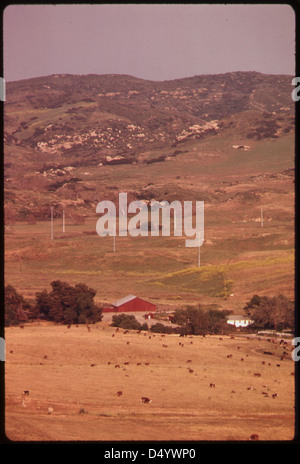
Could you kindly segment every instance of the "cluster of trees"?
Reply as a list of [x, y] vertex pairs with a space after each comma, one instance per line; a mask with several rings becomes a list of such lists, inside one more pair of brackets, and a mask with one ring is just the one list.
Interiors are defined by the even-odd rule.
[[[51, 292], [45, 290], [36, 293], [35, 301], [28, 301], [11, 285], [5, 286], [5, 326], [16, 325], [20, 323], [36, 319], [42, 319], [60, 323], [70, 324], [91, 323], [102, 320], [102, 308], [94, 303], [94, 298], [97, 292], [83, 283], [79, 283], [74, 286], [60, 280], [51, 281]], [[177, 309], [174, 313], [172, 321], [177, 327], [166, 325], [158, 322], [150, 327], [151, 332], [162, 333], [177, 333], [185, 335], [224, 334], [228, 333], [234, 329], [227, 324], [227, 317], [232, 311], [210, 308], [186, 306], [186, 309]], [[244, 311], [254, 322], [249, 328], [253, 329], [294, 330], [294, 302], [283, 295], [271, 297], [254, 295], [245, 305]], [[148, 323], [141, 324], [133, 315], [117, 314], [112, 317], [112, 326], [126, 329], [143, 330], [148, 330]]]
[[186, 335], [194, 335], [217, 334], [224, 334], [233, 329], [229, 327], [227, 323], [227, 317], [231, 312], [226, 310], [210, 309], [206, 310], [199, 306], [198, 308], [187, 306], [186, 310], [177, 309], [171, 322], [178, 324], [181, 328], [180, 333]]
[[244, 308], [246, 315], [251, 317], [254, 322], [251, 327], [253, 328], [271, 329], [280, 331], [283, 330], [293, 330], [294, 326], [294, 302], [290, 300], [284, 295], [280, 295], [272, 297], [254, 295], [246, 304]]
[[42, 319], [52, 321], [58, 323], [84, 323], [100, 321], [102, 318], [102, 308], [96, 305], [94, 301], [96, 291], [82, 283], [79, 283], [74, 286], [59, 280], [51, 282], [52, 291], [48, 292], [46, 290], [36, 293], [36, 297], [34, 302], [30, 302], [26, 300], [17, 292], [15, 288], [9, 285], [5, 286], [5, 325], [7, 326], [19, 324], [21, 322], [36, 319]]

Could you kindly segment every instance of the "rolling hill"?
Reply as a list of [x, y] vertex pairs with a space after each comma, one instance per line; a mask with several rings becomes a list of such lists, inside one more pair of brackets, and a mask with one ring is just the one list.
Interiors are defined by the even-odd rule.
[[[30, 296], [56, 278], [70, 281], [85, 281], [94, 286], [101, 300], [111, 301], [130, 293], [135, 293], [167, 303], [197, 302], [201, 299], [238, 310], [252, 293], [271, 294], [284, 293], [293, 298], [294, 284], [294, 103], [291, 98], [291, 75], [266, 75], [255, 72], [234, 72], [220, 75], [204, 75], [170, 81], [154, 82], [123, 75], [54, 75], [7, 83], [4, 131], [5, 154], [4, 160], [6, 239], [6, 280]], [[96, 234], [96, 204], [102, 200], [117, 201], [119, 192], [128, 192], [128, 200], [203, 200], [205, 204], [205, 241], [201, 249], [201, 273], [197, 267], [197, 249], [185, 249], [182, 237], [158, 237], [117, 238], [117, 252], [113, 254], [110, 238], [100, 239]], [[49, 242], [50, 206], [54, 207], [55, 241]], [[62, 209], [66, 214], [66, 233], [61, 232]]]

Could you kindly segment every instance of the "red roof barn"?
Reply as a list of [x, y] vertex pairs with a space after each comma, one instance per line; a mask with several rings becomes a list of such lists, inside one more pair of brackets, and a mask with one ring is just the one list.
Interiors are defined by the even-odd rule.
[[112, 303], [111, 308], [104, 308], [103, 312], [152, 312], [156, 311], [157, 307], [153, 304], [133, 295], [129, 295], [125, 297], [116, 301], [116, 302]]

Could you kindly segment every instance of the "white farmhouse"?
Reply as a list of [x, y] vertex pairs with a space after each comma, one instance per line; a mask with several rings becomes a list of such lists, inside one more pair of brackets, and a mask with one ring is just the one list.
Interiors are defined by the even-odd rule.
[[254, 321], [249, 318], [251, 317], [247, 317], [240, 315], [231, 315], [227, 317], [227, 323], [235, 326], [236, 327], [246, 327], [254, 322]]

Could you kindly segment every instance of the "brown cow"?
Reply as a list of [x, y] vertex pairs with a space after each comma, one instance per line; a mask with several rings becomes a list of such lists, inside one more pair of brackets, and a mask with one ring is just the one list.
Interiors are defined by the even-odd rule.
[[146, 403], [151, 403], [152, 401], [150, 398], [146, 397], [142, 397], [141, 400], [141, 402]]

